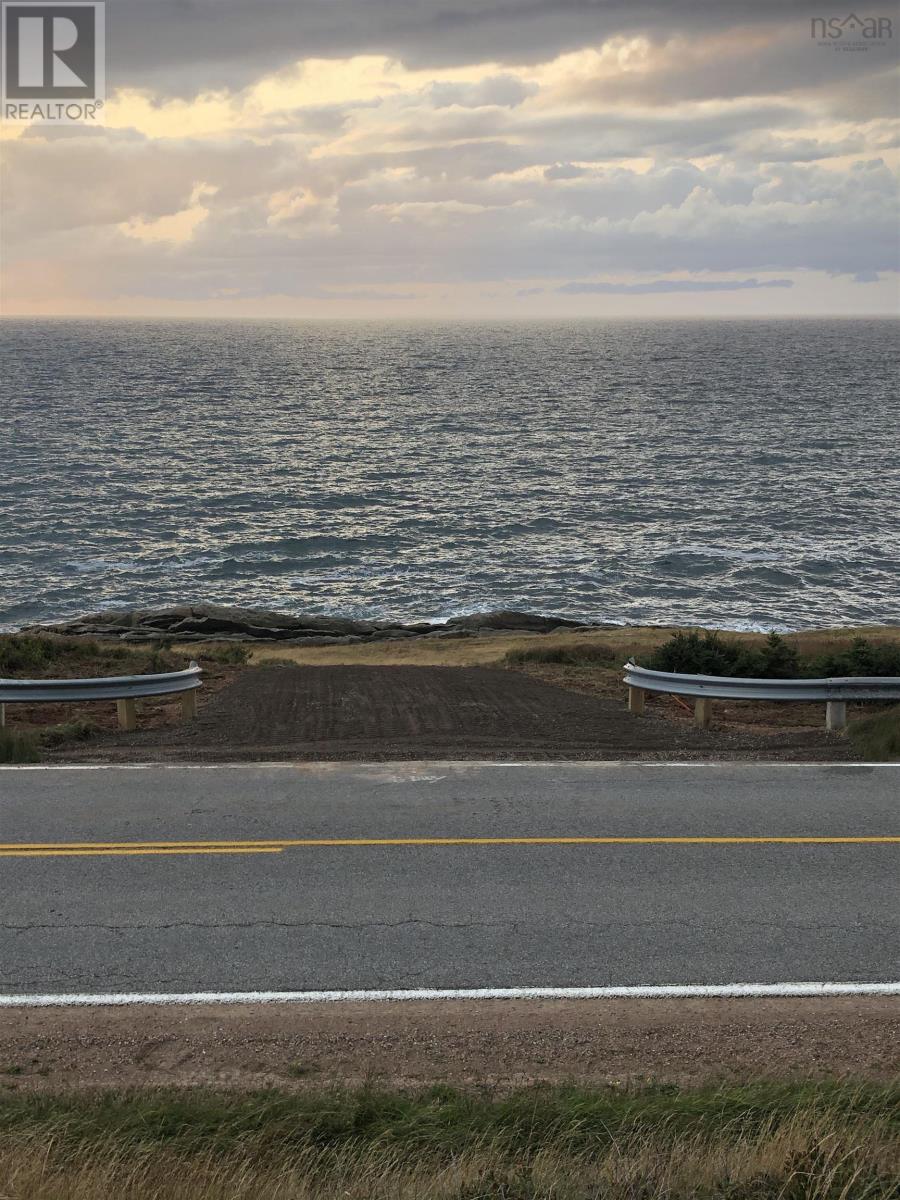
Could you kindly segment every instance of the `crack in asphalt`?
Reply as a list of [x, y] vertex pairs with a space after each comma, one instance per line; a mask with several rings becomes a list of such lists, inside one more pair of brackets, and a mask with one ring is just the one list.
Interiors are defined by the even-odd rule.
[[[127, 924], [105, 923], [52, 924], [48, 923], [20, 925], [0, 923], [0, 932], [21, 933], [44, 931], [77, 931], [81, 930], [126, 931], [166, 931], [181, 928], [190, 928], [211, 930], [270, 928], [321, 928], [352, 931], [381, 928], [392, 929], [407, 926], [424, 926], [437, 929], [509, 928], [519, 934], [522, 919], [509, 919], [487, 922], [476, 921], [444, 922], [420, 918], [407, 918], [397, 921], [332, 922], [319, 920], [289, 921], [266, 919], [243, 922], [214, 922], [180, 921], [164, 923], [139, 923]], [[680, 920], [619, 921], [617, 922], [569, 921], [563, 926], [567, 931], [580, 929], [617, 931], [660, 928], [709, 929], [708, 922]], [[850, 930], [859, 928], [859, 923], [846, 923], [765, 921], [745, 919], [739, 921], [723, 922], [725, 926], [803, 930]], [[895, 926], [889, 922], [867, 922], [866, 928], [894, 933]]]
[[109, 931], [154, 930], [164, 931], [178, 928], [217, 929], [250, 929], [262, 927], [283, 928], [295, 928], [318, 927], [342, 930], [358, 930], [376, 928], [397, 928], [409, 925], [421, 925], [441, 929], [455, 929], [517, 927], [518, 922], [511, 920], [492, 922], [440, 922], [417, 918], [410, 918], [395, 922], [377, 921], [367, 921], [347, 923], [314, 920], [292, 922], [288, 921], [262, 920], [246, 922], [205, 922], [183, 921], [160, 924], [151, 923], [135, 924], [84, 923], [74, 924], [36, 924], [22, 925], [0, 924], [0, 931], [15, 933], [42, 931], [57, 931], [100, 930]]

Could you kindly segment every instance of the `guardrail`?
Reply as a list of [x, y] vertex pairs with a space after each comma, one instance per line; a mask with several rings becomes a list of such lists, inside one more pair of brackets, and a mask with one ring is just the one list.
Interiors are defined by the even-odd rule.
[[628, 687], [628, 708], [634, 715], [643, 715], [646, 692], [658, 692], [695, 698], [695, 723], [699, 728], [708, 729], [711, 719], [711, 707], [713, 699], [826, 702], [826, 728], [831, 731], [846, 727], [846, 703], [855, 700], [900, 700], [900, 677], [847, 677], [779, 680], [692, 675], [650, 670], [629, 661], [624, 668], [624, 681]]
[[0, 727], [5, 724], [5, 705], [12, 703], [63, 702], [116, 700], [119, 724], [122, 729], [130, 731], [136, 728], [136, 698], [181, 693], [182, 713], [186, 720], [196, 715], [196, 691], [201, 685], [200, 677], [202, 670], [194, 660], [187, 669], [168, 673], [84, 679], [64, 679], [30, 680], [0, 679]]

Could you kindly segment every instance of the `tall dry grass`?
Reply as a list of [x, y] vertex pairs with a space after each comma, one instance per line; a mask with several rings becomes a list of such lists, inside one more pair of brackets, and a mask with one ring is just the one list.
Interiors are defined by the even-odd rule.
[[894, 706], [884, 711], [873, 714], [851, 724], [848, 730], [848, 735], [864, 758], [870, 761], [900, 761], [900, 706]]
[[37, 740], [30, 732], [10, 729], [0, 726], [0, 763], [11, 764], [33, 763], [39, 761], [40, 755]]
[[572, 1107], [566, 1120], [547, 1126], [539, 1096], [534, 1100], [534, 1128], [453, 1129], [462, 1110], [452, 1107], [446, 1130], [430, 1126], [427, 1137], [416, 1131], [416, 1113], [395, 1113], [402, 1123], [378, 1123], [377, 1132], [326, 1131], [328, 1123], [302, 1128], [309, 1106], [299, 1112], [300, 1129], [283, 1124], [284, 1111], [275, 1121], [276, 1135], [264, 1119], [256, 1129], [244, 1117], [228, 1131], [181, 1129], [179, 1122], [190, 1117], [190, 1105], [180, 1104], [165, 1120], [157, 1108], [142, 1132], [140, 1122], [120, 1123], [102, 1134], [96, 1121], [90, 1133], [78, 1117], [36, 1109], [31, 1123], [18, 1122], [0, 1138], [0, 1197], [4, 1200], [393, 1200], [769, 1200], [895, 1200], [900, 1194], [900, 1151], [896, 1112], [861, 1114], [835, 1097], [828, 1105], [800, 1103], [794, 1112], [774, 1103], [770, 1117], [762, 1119], [758, 1105], [750, 1117], [731, 1106], [693, 1105], [687, 1122], [683, 1094], [675, 1094], [670, 1112], [656, 1099], [641, 1117], [640, 1105], [621, 1128], [599, 1124]]
[[[447, 639], [415, 638], [343, 645], [313, 646], [255, 643], [246, 643], [252, 665], [274, 660], [311, 665], [411, 665], [478, 666], [502, 665], [507, 654], [543, 647], [550, 651], [587, 645], [607, 648], [617, 671], [629, 657], [647, 657], [678, 630], [676, 626], [654, 627], [622, 626], [588, 631], [580, 629], [548, 634], [510, 633]], [[809, 631], [787, 635], [785, 640], [803, 656], [814, 657], [849, 645], [855, 636], [864, 636], [876, 645], [900, 639], [900, 627], [881, 626]], [[747, 646], [759, 646], [765, 642], [765, 634], [728, 631], [727, 636]], [[207, 651], [207, 646], [186, 644], [172, 648], [194, 657]]]

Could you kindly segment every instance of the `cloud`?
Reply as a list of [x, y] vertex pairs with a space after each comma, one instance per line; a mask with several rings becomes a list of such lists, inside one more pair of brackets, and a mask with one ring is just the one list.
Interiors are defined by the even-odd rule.
[[[536, 134], [527, 145], [486, 144], [329, 155], [326, 148], [303, 151], [281, 138], [263, 146], [240, 137], [227, 143], [123, 138], [48, 141], [24, 138], [6, 148], [5, 226], [8, 263], [40, 253], [81, 264], [86, 286], [98, 297], [140, 293], [171, 297], [305, 295], [337, 288], [355, 292], [410, 291], [413, 284], [564, 281], [563, 295], [588, 294], [598, 274], [612, 272], [631, 295], [649, 292], [645, 278], [681, 273], [818, 271], [849, 274], [889, 272], [897, 266], [896, 177], [879, 157], [828, 170], [814, 164], [667, 161], [639, 169], [596, 162], [548, 180], [559, 139]], [[725, 291], [716, 287], [688, 288], [675, 279], [671, 291]]]
[[468, 108], [491, 107], [516, 107], [540, 90], [536, 83], [528, 83], [512, 75], [498, 75], [487, 77], [474, 83], [437, 82], [428, 87], [427, 98], [434, 108], [457, 106]]
[[593, 49], [572, 60], [572, 70], [560, 87], [569, 101], [619, 106], [630, 104], [659, 107], [687, 102], [725, 101], [736, 98], [799, 97], [820, 93], [833, 107], [842, 108], [847, 91], [858, 93], [855, 115], [877, 116], [896, 112], [896, 93], [891, 107], [884, 109], [892, 87], [896, 87], [897, 46], [893, 38], [875, 42], [863, 53], [836, 53], [831, 46], [820, 46], [810, 35], [810, 21], [793, 19], [753, 26], [744, 23], [692, 33], [681, 32], [659, 40], [643, 39]]
[[763, 288], [791, 288], [794, 282], [789, 279], [760, 280], [752, 278], [737, 280], [678, 280], [657, 279], [645, 282], [627, 283], [607, 281], [589, 282], [571, 282], [556, 289], [559, 293], [569, 295], [636, 295], [682, 293], [704, 293], [752, 290]]
[[339, 300], [359, 300], [396, 301], [413, 300], [417, 299], [417, 293], [406, 291], [389, 291], [374, 289], [357, 288], [339, 292], [322, 293], [324, 297]]
[[574, 179], [583, 177], [589, 173], [589, 169], [582, 166], [577, 166], [571, 163], [556, 163], [551, 166], [544, 169], [544, 178], [549, 181]]
[[207, 89], [240, 87], [302, 58], [347, 58], [356, 54], [387, 54], [411, 66], [430, 67], [488, 62], [518, 64], [543, 61], [564, 51], [599, 45], [612, 37], [643, 35], [662, 41], [672, 36], [706, 37], [735, 28], [752, 30], [782, 23], [797, 31], [797, 38], [808, 38], [809, 18], [821, 14], [821, 4], [806, 0], [722, 0], [714, 5], [705, 0], [386, 0], [255, 0], [251, 5], [242, 0], [118, 0], [109, 21], [109, 77], [114, 86], [148, 86], [188, 96]]
[[[238, 6], [230, 0], [143, 4], [120, 0], [109, 67], [129, 88], [110, 97], [107, 129], [32, 129], [4, 143], [4, 257], [14, 296], [61, 288], [112, 308], [132, 296], [180, 303], [281, 297], [378, 304], [440, 295], [543, 296], [547, 306], [582, 296], [722, 295], [723, 304], [754, 293], [796, 295], [794, 272], [846, 280], [847, 294], [865, 292], [849, 281], [888, 278], [898, 265], [896, 214], [900, 123], [885, 113], [886, 56], [826, 53], [807, 38], [811, 5], [569, 0], [330, 0]], [[211, 82], [221, 89], [190, 97]]]

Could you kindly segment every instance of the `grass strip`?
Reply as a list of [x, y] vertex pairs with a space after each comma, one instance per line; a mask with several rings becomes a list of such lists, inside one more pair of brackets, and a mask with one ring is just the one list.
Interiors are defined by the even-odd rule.
[[0, 1194], [7, 1200], [75, 1200], [100, 1195], [171, 1200], [356, 1197], [360, 1200], [475, 1200], [479, 1198], [578, 1200], [604, 1197], [678, 1200], [691, 1197], [797, 1200], [808, 1197], [895, 1200], [900, 1194], [900, 1087], [845, 1083], [823, 1084], [760, 1084], [712, 1088], [653, 1087], [637, 1090], [539, 1086], [504, 1093], [437, 1086], [419, 1091], [311, 1088], [294, 1091], [163, 1090], [128, 1092], [10, 1093], [0, 1101]]

